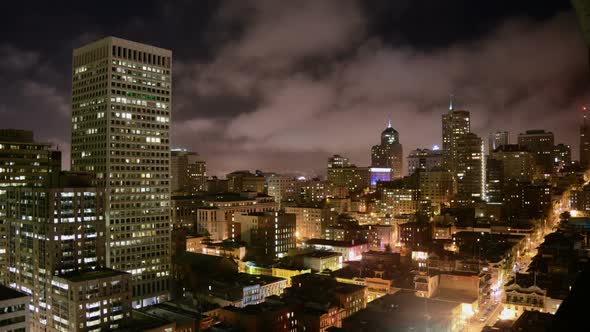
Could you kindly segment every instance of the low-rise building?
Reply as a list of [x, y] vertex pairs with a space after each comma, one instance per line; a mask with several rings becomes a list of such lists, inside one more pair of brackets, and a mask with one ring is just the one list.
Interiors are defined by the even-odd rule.
[[327, 270], [335, 271], [342, 268], [343, 264], [343, 258], [341, 253], [326, 251], [315, 251], [310, 253], [309, 253], [298, 256], [296, 256], [296, 260], [299, 260], [304, 267], [310, 269], [315, 272], [321, 272]]
[[360, 260], [364, 252], [368, 251], [368, 246], [367, 242], [357, 241], [340, 241], [330, 240], [316, 239], [312, 239], [304, 242], [303, 246], [312, 248], [316, 250], [324, 250], [336, 252], [341, 254], [344, 261], [349, 261]]
[[219, 311], [219, 318], [223, 324], [234, 328], [238, 328], [242, 331], [247, 332], [270, 331], [283, 332], [298, 331], [298, 322], [300, 313], [300, 309], [297, 305], [271, 301], [243, 307], [228, 306], [223, 308]]

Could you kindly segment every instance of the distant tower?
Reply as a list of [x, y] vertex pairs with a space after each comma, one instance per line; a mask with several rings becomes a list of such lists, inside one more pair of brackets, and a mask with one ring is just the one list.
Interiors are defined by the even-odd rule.
[[402, 178], [403, 156], [403, 148], [399, 141], [399, 134], [392, 126], [390, 121], [388, 121], [388, 126], [381, 134], [381, 143], [372, 147], [371, 152], [372, 161], [371, 165], [372, 167], [387, 168], [392, 168], [392, 178]]
[[455, 110], [455, 105], [454, 96], [450, 95], [449, 112], [442, 115], [443, 155], [445, 168], [454, 173], [455, 173], [457, 166], [457, 142], [460, 137], [470, 132], [470, 112], [463, 110]]
[[580, 162], [583, 167], [588, 167], [590, 164], [590, 125], [588, 117], [588, 111], [586, 105], [583, 108], [583, 114], [582, 123], [580, 127], [580, 141], [579, 145], [580, 151]]
[[489, 136], [489, 142], [488, 153], [490, 154], [499, 147], [504, 145], [508, 145], [509, 143], [509, 132], [505, 131], [495, 131], [497, 132], [490, 133]]

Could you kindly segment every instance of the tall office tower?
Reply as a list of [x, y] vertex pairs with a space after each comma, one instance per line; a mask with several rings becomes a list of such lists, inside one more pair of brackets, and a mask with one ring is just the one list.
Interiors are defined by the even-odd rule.
[[172, 51], [113, 37], [108, 37], [73, 50], [72, 90], [72, 171], [95, 172], [98, 186], [106, 188], [106, 204], [107, 266], [114, 269], [133, 273], [133, 305], [137, 307], [151, 304], [168, 298], [170, 270], [170, 190], [169, 175], [170, 153], [169, 138], [170, 134]]
[[5, 206], [6, 190], [12, 187], [43, 187], [53, 177], [58, 175], [61, 168], [61, 153], [58, 151], [50, 151], [51, 144], [47, 143], [39, 143], [34, 141], [33, 132], [24, 130], [8, 129], [0, 129], [0, 283], [7, 284], [7, 255], [8, 249], [6, 215]]
[[535, 154], [524, 147], [514, 144], [510, 144], [501, 146], [494, 151], [490, 153], [490, 157], [497, 160], [500, 160], [502, 164], [502, 176], [504, 180], [513, 179], [521, 181], [532, 181], [535, 176]]
[[490, 154], [495, 150], [501, 146], [510, 144], [509, 143], [509, 132], [505, 131], [496, 131], [498, 132], [490, 133], [489, 136], [488, 154]]
[[171, 151], [170, 172], [171, 192], [195, 193], [196, 192], [205, 191], [207, 178], [206, 171], [206, 163], [199, 156], [196, 152], [190, 152], [185, 149], [174, 149]]
[[[34, 331], [84, 330], [78, 323], [72, 325], [72, 319], [76, 314], [70, 314], [68, 309], [79, 307], [68, 294], [68, 287], [62, 285], [73, 276], [83, 276], [86, 281], [98, 283], [95, 277], [107, 275], [125, 278], [128, 273], [104, 269], [105, 261], [105, 225], [104, 204], [105, 196], [102, 189], [91, 187], [91, 175], [84, 175], [63, 173], [58, 180], [41, 188], [27, 187], [12, 187], [6, 192], [8, 231], [10, 243], [9, 272], [9, 280], [10, 286], [31, 295], [30, 306]], [[82, 327], [109, 328], [116, 327], [120, 320], [130, 315], [131, 297], [96, 304], [99, 310], [93, 315], [83, 315], [86, 319], [83, 323], [95, 321]], [[98, 300], [99, 295], [93, 290], [88, 290], [80, 300]], [[85, 307], [83, 312], [97, 311], [96, 307]], [[71, 291], [78, 295], [80, 290], [76, 289]], [[120, 294], [113, 294], [115, 300]], [[95, 274], [98, 270], [104, 273]]]
[[411, 151], [408, 157], [408, 174], [411, 175], [415, 173], [418, 169], [429, 170], [436, 168], [439, 168], [443, 166], [443, 151], [438, 149], [417, 149], [412, 151]]
[[372, 161], [371, 166], [375, 168], [391, 168], [391, 178], [395, 179], [403, 177], [403, 148], [399, 141], [399, 134], [391, 125], [391, 120], [386, 129], [381, 134], [381, 143], [372, 147], [371, 152], [371, 159]]
[[470, 133], [470, 113], [467, 111], [454, 109], [453, 100], [453, 96], [451, 96], [449, 107], [449, 112], [442, 115], [442, 131], [444, 164], [445, 168], [452, 172], [454, 174], [456, 174], [457, 164], [457, 146], [459, 138], [468, 133]]
[[444, 204], [449, 202], [453, 192], [453, 181], [452, 174], [441, 166], [429, 169], [422, 169], [418, 171], [419, 173], [418, 179], [420, 194], [420, 198], [424, 200], [429, 200], [433, 206], [440, 207]]
[[493, 203], [502, 203], [503, 199], [503, 187], [504, 183], [503, 172], [503, 162], [499, 159], [495, 159], [491, 156], [487, 156], [486, 163], [486, 191], [488, 202]]
[[554, 166], [558, 169], [571, 164], [572, 160], [571, 155], [571, 147], [572, 146], [560, 143], [555, 145], [553, 149], [552, 158], [554, 162]]
[[580, 126], [580, 140], [579, 144], [580, 154], [580, 164], [584, 167], [590, 166], [590, 119], [589, 121], [586, 106], [583, 110], [584, 112], [582, 122]]
[[536, 154], [536, 161], [537, 165], [543, 174], [547, 176], [553, 172], [554, 161], [552, 157], [554, 146], [554, 136], [552, 132], [547, 132], [544, 130], [528, 130], [524, 133], [520, 133], [518, 136], [518, 144], [526, 148], [530, 151]]
[[457, 166], [456, 175], [458, 196], [469, 199], [477, 198], [482, 200], [486, 198], [485, 191], [486, 181], [485, 157], [483, 139], [472, 133], [467, 133], [456, 140], [456, 158]]

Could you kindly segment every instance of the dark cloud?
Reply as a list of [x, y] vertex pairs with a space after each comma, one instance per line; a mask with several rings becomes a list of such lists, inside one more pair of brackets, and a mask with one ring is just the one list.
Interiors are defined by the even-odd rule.
[[[197, 150], [208, 160], [212, 174], [223, 174], [234, 169], [260, 169], [311, 174], [321, 174], [327, 157], [334, 152], [349, 155], [359, 166], [369, 163], [369, 147], [378, 141], [380, 132], [390, 118], [399, 133], [405, 152], [418, 147], [428, 147], [441, 142], [440, 116], [447, 110], [448, 94], [455, 93], [459, 106], [472, 112], [473, 131], [485, 138], [492, 130], [510, 130], [514, 140], [518, 132], [536, 127], [555, 131], [556, 141], [571, 144], [576, 156], [578, 109], [587, 99], [587, 54], [572, 12], [559, 13], [564, 4], [551, 7], [538, 5], [537, 1], [476, 3], [464, 0], [443, 3], [429, 0], [399, 1], [310, 0], [291, 2], [264, 0], [241, 1], [190, 1], [168, 2], [146, 1], [121, 6], [120, 10], [90, 13], [82, 5], [67, 6], [63, 12], [49, 6], [43, 6], [44, 13], [30, 14], [21, 24], [32, 29], [20, 32], [18, 40], [7, 35], [0, 49], [0, 76], [7, 84], [0, 91], [0, 121], [1, 125], [34, 129], [40, 139], [56, 142], [64, 152], [68, 150], [71, 49], [108, 34], [174, 49], [173, 144]], [[64, 20], [47, 21], [54, 14]]]

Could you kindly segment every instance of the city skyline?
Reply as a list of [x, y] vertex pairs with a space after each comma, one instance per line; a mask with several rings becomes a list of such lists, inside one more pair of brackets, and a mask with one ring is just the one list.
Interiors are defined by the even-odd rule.
[[[336, 6], [334, 2], [305, 2], [298, 6], [284, 6], [262, 1], [243, 2], [244, 9], [229, 3], [169, 6], [147, 2], [140, 10], [123, 5], [113, 18], [84, 21], [85, 14], [76, 6], [66, 9], [82, 27], [71, 31], [66, 23], [53, 25], [41, 34], [57, 34], [61, 37], [32, 43], [29, 28], [6, 38], [0, 53], [3, 63], [0, 76], [15, 83], [4, 88], [0, 119], [4, 126], [34, 130], [39, 140], [54, 142], [68, 157], [69, 147], [68, 117], [71, 111], [68, 72], [71, 65], [70, 49], [110, 35], [171, 49], [176, 53], [174, 98], [171, 145], [195, 151], [207, 159], [211, 175], [224, 175], [236, 169], [254, 169], [320, 175], [328, 157], [336, 152], [345, 155], [358, 165], [369, 165], [369, 148], [389, 118], [400, 135], [405, 151], [441, 145], [440, 116], [446, 111], [449, 94], [456, 94], [457, 108], [471, 111], [473, 132], [484, 138], [496, 130], [508, 130], [513, 136], [528, 129], [544, 129], [554, 132], [557, 141], [570, 145], [577, 160], [579, 109], [587, 99], [586, 62], [584, 42], [569, 4], [535, 5], [532, 1], [510, 6], [488, 4], [483, 10], [464, 3], [436, 7], [447, 15], [429, 14], [419, 10], [424, 3], [398, 7], [384, 2], [372, 9], [351, 0]], [[133, 20], [116, 26], [111, 23], [130, 13]], [[278, 17], [283, 22], [280, 29], [268, 29]], [[306, 38], [296, 38], [305, 28], [323, 33], [305, 33]], [[166, 38], [166, 32], [180, 30], [178, 38]], [[405, 16], [421, 18], [418, 27]], [[28, 15], [37, 19], [32, 27], [46, 22], [35, 15]], [[552, 45], [541, 53], [537, 45]], [[195, 20], [187, 13], [196, 13], [199, 19]], [[287, 39], [295, 41], [287, 44], [278, 42]], [[36, 10], [56, 10], [41, 6]], [[316, 65], [309, 65], [306, 59], [312, 59]]]

